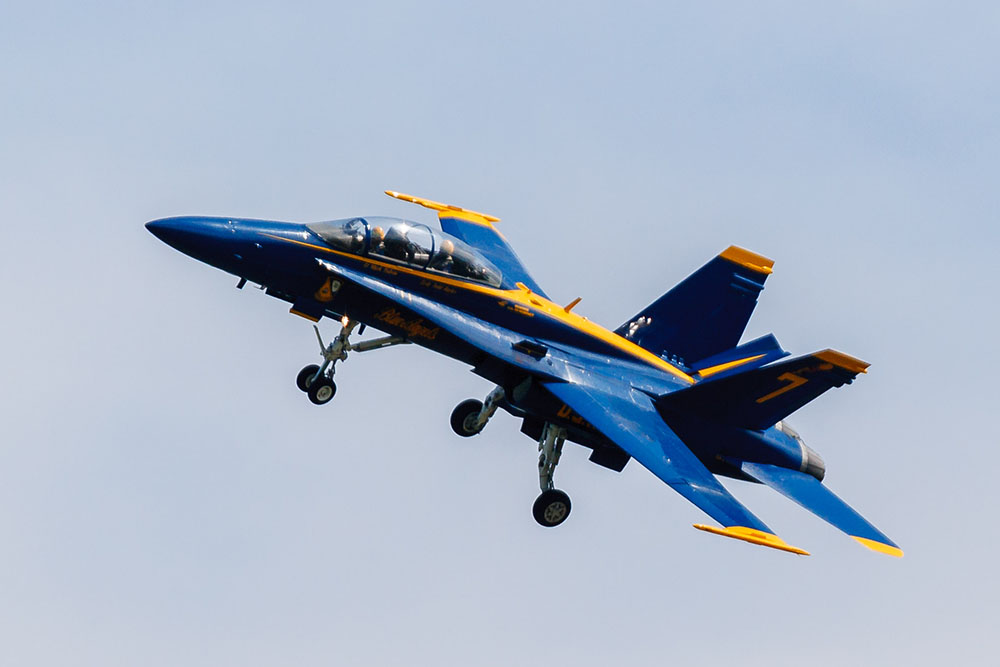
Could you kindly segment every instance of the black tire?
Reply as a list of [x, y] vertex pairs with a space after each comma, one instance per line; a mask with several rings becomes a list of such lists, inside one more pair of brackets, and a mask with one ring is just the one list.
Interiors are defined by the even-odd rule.
[[467, 428], [467, 422], [473, 417], [479, 414], [483, 406], [481, 401], [474, 399], [469, 399], [458, 404], [451, 414], [450, 422], [452, 428], [457, 435], [464, 437], [470, 437], [476, 435], [481, 432], [481, 428], [474, 430]]
[[569, 496], [563, 490], [551, 489], [542, 493], [535, 501], [533, 507], [533, 515], [536, 521], [544, 527], [554, 527], [559, 525], [567, 519], [571, 510], [571, 504]]
[[310, 382], [319, 370], [320, 366], [313, 364], [312, 365], [308, 365], [301, 369], [296, 378], [296, 384], [299, 389], [304, 392], [308, 392]]
[[334, 382], [326, 377], [322, 377], [312, 383], [307, 392], [310, 401], [317, 405], [323, 405], [332, 400], [336, 393], [337, 388]]

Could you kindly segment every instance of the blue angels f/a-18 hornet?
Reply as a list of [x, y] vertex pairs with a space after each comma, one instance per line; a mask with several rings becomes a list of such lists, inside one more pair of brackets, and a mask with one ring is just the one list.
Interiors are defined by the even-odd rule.
[[[438, 211], [441, 231], [411, 220], [368, 216], [305, 224], [216, 217], [178, 217], [150, 221], [146, 226], [154, 235], [180, 251], [239, 277], [238, 288], [250, 281], [291, 305], [291, 312], [316, 322], [325, 317], [341, 320], [340, 334], [327, 345], [316, 328], [323, 363], [302, 368], [296, 383], [314, 404], [325, 404], [335, 396], [334, 369], [347, 355], [412, 342], [471, 365], [473, 371], [497, 386], [483, 401], [466, 400], [453, 409], [451, 426], [460, 437], [479, 434], [499, 407], [521, 420], [521, 431], [539, 442], [539, 496], [532, 509], [541, 526], [559, 526], [571, 512], [569, 495], [554, 487], [553, 476], [566, 440], [590, 449], [592, 462], [619, 472], [632, 458], [718, 522], [721, 526], [694, 524], [703, 531], [807, 556], [807, 552], [783, 541], [721, 485], [715, 475], [766, 484], [875, 551], [901, 557], [901, 548], [822, 484], [826, 464], [785, 421], [788, 415], [831, 388], [850, 383], [868, 364], [831, 348], [791, 359], [772, 334], [739, 344], [773, 261], [732, 245], [612, 332], [576, 313], [577, 298], [564, 306], [551, 301], [496, 228], [497, 217], [387, 190], [388, 195]], [[372, 326], [387, 335], [357, 342], [350, 338]]]

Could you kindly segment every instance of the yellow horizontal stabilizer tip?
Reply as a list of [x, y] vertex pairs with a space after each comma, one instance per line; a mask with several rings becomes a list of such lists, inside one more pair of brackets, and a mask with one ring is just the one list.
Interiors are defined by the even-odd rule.
[[407, 202], [414, 203], [439, 212], [439, 216], [457, 217], [463, 219], [482, 224], [486, 224], [500, 221], [498, 217], [493, 216], [451, 205], [390, 190], [384, 191], [387, 195]]
[[750, 362], [762, 358], [764, 354], [757, 355], [721, 364], [703, 369], [697, 372], [700, 377], [705, 378], [718, 373]]
[[773, 270], [774, 261], [751, 251], [735, 246], [731, 246], [724, 251], [719, 256], [725, 259], [738, 264], [755, 271], [766, 274], [771, 274]]
[[755, 544], [793, 553], [808, 556], [809, 552], [790, 545], [775, 535], [746, 527], [738, 526], [721, 528], [702, 524], [692, 524], [695, 528], [715, 534], [740, 540]]
[[904, 555], [902, 550], [896, 547], [865, 538], [854, 536], [850, 536], [855, 540], [864, 546], [872, 550], [892, 556], [900, 558]]
[[855, 373], [867, 373], [867, 369], [871, 364], [832, 349], [828, 349], [817, 353], [814, 356], [822, 360]]

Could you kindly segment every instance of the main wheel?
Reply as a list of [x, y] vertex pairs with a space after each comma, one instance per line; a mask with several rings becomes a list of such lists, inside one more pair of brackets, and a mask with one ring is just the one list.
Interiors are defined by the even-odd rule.
[[538, 523], [545, 527], [554, 527], [560, 525], [569, 516], [571, 509], [570, 497], [563, 490], [551, 489], [543, 492], [535, 501], [533, 507], [533, 516]]
[[310, 401], [317, 405], [323, 405], [332, 400], [336, 392], [336, 385], [332, 380], [326, 377], [322, 377], [312, 382], [308, 389], [308, 396]]
[[296, 378], [296, 384], [299, 389], [304, 392], [308, 392], [310, 384], [320, 368], [318, 365], [310, 364], [301, 369]]
[[458, 404], [451, 414], [450, 423], [455, 433], [463, 437], [470, 437], [476, 435], [481, 432], [482, 427], [475, 427], [474, 421], [482, 409], [483, 405], [481, 401], [474, 399], [469, 399]]

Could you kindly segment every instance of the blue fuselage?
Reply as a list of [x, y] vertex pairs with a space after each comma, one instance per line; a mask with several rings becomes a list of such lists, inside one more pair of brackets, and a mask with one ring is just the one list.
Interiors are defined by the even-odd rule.
[[[603, 386], [625, 384], [657, 397], [691, 385], [693, 381], [684, 370], [658, 358], [617, 335], [578, 316], [504, 277], [496, 284], [448, 275], [369, 253], [366, 245], [355, 252], [334, 248], [305, 224], [213, 217], [178, 217], [151, 221], [146, 227], [161, 240], [194, 258], [266, 288], [268, 294], [292, 303], [292, 311], [313, 319], [344, 316], [471, 365], [480, 375], [505, 388], [507, 401], [502, 407], [524, 420], [523, 432], [535, 436], [546, 421], [567, 427], [570, 439], [607, 454], [612, 461], [618, 448], [548, 392], [533, 389], [530, 374], [485, 355], [480, 349], [406, 307], [406, 298], [392, 299], [356, 284], [332, 279], [324, 263], [340, 266], [395, 288], [401, 294], [417, 295], [483, 324], [484, 335], [501, 335], [525, 340], [525, 354], [540, 354], [562, 359], [564, 372], [574, 374], [572, 381]], [[774, 427], [761, 431], [717, 427], [678, 416], [669, 423], [713, 473], [744, 477], [726, 461], [733, 458], [804, 470], [809, 457], [802, 441]], [[543, 348], [530, 348], [536, 339], [546, 342]], [[609, 467], [620, 469], [620, 460]]]

